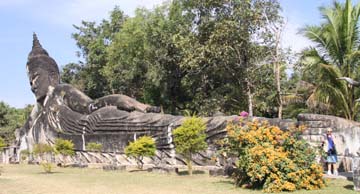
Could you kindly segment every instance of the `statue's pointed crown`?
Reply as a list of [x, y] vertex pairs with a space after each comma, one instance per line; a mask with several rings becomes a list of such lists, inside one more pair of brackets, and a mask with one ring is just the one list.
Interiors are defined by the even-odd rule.
[[58, 79], [60, 76], [59, 69], [54, 59], [50, 57], [48, 53], [41, 45], [38, 39], [36, 34], [34, 32], [33, 37], [33, 44], [32, 49], [29, 54], [27, 64], [26, 64], [28, 72], [29, 73], [34, 71], [34, 69], [39, 68], [43, 69], [49, 72], [53, 75], [56, 75]]
[[38, 39], [36, 33], [33, 33], [33, 44], [31, 52], [29, 54], [28, 59], [30, 59], [30, 58], [39, 56], [44, 55], [48, 57], [49, 57], [49, 55], [45, 49], [44, 50]]

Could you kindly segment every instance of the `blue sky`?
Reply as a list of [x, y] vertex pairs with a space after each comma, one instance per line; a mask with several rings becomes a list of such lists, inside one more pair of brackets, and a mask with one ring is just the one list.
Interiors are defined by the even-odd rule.
[[[0, 101], [4, 101], [11, 106], [20, 108], [28, 104], [34, 104], [35, 100], [29, 86], [28, 80], [25, 67], [28, 53], [30, 52], [32, 44], [32, 33], [36, 32], [43, 46], [55, 60], [60, 67], [70, 62], [76, 62], [80, 59], [76, 57], [77, 48], [75, 42], [71, 37], [71, 33], [75, 32], [72, 24], [79, 25], [81, 20], [92, 21], [99, 21], [104, 18], [108, 18], [108, 14], [117, 4], [127, 15], [133, 15], [135, 8], [140, 6], [151, 8], [165, 0], [51, 0], [0, 0], [0, 22], [1, 26], [0, 35]], [[287, 23], [282, 43], [286, 47], [290, 47], [297, 52], [311, 43], [296, 32], [302, 27], [306, 24], [318, 24], [321, 20], [317, 7], [331, 4], [332, 0], [280, 0]]]

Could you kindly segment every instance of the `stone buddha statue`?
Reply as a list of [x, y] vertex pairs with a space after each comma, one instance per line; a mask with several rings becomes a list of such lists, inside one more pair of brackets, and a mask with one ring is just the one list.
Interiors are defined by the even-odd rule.
[[[52, 144], [56, 138], [60, 138], [69, 139], [73, 141], [77, 150], [85, 150], [85, 145], [90, 142], [95, 142], [103, 144], [104, 150], [109, 152], [122, 151], [127, 144], [142, 135], [149, 135], [155, 138], [158, 149], [172, 149], [172, 141], [171, 132], [173, 128], [180, 125], [184, 118], [183, 116], [177, 116], [159, 113], [160, 109], [157, 107], [142, 103], [132, 98], [125, 95], [116, 94], [107, 96], [94, 100], [90, 98], [82, 92], [69, 84], [64, 84], [60, 83], [60, 78], [59, 69], [54, 59], [50, 57], [46, 50], [42, 48], [36, 35], [34, 33], [32, 50], [29, 54], [26, 66], [32, 92], [34, 93], [37, 103], [24, 127], [21, 129], [19, 138], [20, 150], [25, 149], [32, 149], [32, 146], [37, 143], [47, 143]], [[229, 117], [218, 117], [204, 118], [208, 127], [207, 131], [209, 139], [224, 135], [226, 122], [235, 118], [233, 115]]]

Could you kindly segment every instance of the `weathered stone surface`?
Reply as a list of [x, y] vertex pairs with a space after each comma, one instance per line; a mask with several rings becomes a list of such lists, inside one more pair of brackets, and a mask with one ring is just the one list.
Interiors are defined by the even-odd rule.
[[298, 125], [306, 125], [306, 130], [304, 131], [303, 138], [305, 139], [313, 145], [320, 145], [325, 139], [326, 128], [332, 128], [333, 132], [334, 140], [339, 155], [344, 155], [346, 151], [351, 155], [356, 155], [357, 150], [359, 150], [360, 146], [360, 123], [353, 121], [347, 120], [343, 118], [328, 115], [308, 114], [299, 114], [297, 118], [298, 120]]
[[329, 115], [309, 114], [299, 114], [297, 118], [299, 123], [305, 125], [309, 128], [322, 128], [331, 127], [333, 130], [333, 132], [343, 131], [341, 130], [351, 128], [355, 126], [360, 126], [360, 123], [352, 121], [347, 120], [343, 118], [338, 117]]
[[327, 127], [325, 128], [309, 128], [309, 127], [305, 129], [303, 133], [305, 135], [324, 135], [322, 134], [326, 133]]
[[289, 119], [285, 119], [271, 118], [258, 117], [254, 117], [249, 119], [254, 120], [256, 120], [255, 119], [259, 121], [268, 121], [270, 125], [278, 126], [280, 129], [285, 130], [291, 127], [293, 127], [297, 125], [297, 122], [293, 120]]
[[298, 121], [298, 125], [305, 125], [309, 127], [310, 128], [326, 128], [332, 126], [332, 121], [330, 120], [321, 120], [317, 121], [311, 120], [306, 120], [304, 121]]
[[322, 133], [321, 135], [302, 135], [303, 139], [305, 139], [307, 141], [316, 143], [320, 144], [321, 143], [324, 141], [324, 137]]

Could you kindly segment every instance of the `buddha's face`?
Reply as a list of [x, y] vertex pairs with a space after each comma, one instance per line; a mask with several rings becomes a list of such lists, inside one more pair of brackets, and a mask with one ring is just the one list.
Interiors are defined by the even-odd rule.
[[36, 98], [37, 102], [42, 103], [46, 96], [48, 91], [49, 86], [55, 86], [53, 78], [51, 72], [41, 68], [35, 68], [30, 71], [29, 74], [29, 79], [32, 92], [34, 93]]

